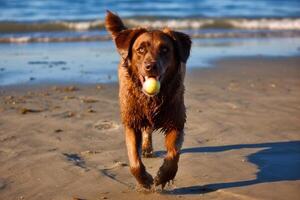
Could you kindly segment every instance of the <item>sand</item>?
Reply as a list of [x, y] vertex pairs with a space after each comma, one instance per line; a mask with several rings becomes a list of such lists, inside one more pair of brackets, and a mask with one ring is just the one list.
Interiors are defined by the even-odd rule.
[[[186, 95], [187, 119], [184, 143], [177, 176], [174, 184], [167, 187], [165, 191], [147, 192], [136, 191], [134, 178], [130, 175], [124, 142], [123, 129], [120, 123], [118, 101], [118, 84], [84, 85], [20, 85], [0, 87], [0, 199], [40, 199], [66, 200], [77, 199], [95, 200], [102, 199], [236, 199], [284, 199], [300, 199], [300, 57], [280, 58], [267, 58], [255, 57], [222, 60], [215, 63], [215, 68], [188, 70], [186, 80]], [[163, 135], [157, 132], [154, 137], [155, 158], [143, 160], [150, 173], [154, 176], [162, 161], [164, 154]]]

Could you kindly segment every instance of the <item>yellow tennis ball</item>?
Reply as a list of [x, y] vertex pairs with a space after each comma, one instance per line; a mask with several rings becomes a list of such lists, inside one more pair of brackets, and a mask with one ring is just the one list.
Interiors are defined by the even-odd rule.
[[143, 84], [143, 88], [144, 92], [145, 92], [150, 95], [154, 95], [158, 93], [159, 93], [160, 87], [160, 82], [154, 78], [151, 77], [147, 79]]

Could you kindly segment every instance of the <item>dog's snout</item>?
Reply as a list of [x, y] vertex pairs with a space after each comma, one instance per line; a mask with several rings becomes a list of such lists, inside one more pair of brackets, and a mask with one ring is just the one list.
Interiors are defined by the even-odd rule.
[[156, 67], [156, 62], [146, 62], [145, 65], [145, 70], [148, 71], [155, 70], [157, 66]]

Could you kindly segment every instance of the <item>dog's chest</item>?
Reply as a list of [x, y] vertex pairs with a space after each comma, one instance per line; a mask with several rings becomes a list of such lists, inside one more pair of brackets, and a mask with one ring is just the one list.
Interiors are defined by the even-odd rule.
[[167, 120], [167, 116], [163, 116], [164, 111], [166, 106], [162, 100], [157, 98], [142, 97], [138, 98], [139, 97], [132, 98], [132, 95], [130, 98], [125, 101], [123, 105], [121, 105], [122, 116], [123, 122], [124, 122], [129, 125], [137, 128], [150, 127], [160, 128], [161, 127], [165, 120]]
[[[140, 120], [144, 121], [147, 121], [150, 125], [154, 127], [159, 125], [161, 121], [161, 116], [165, 108], [165, 106], [162, 100], [161, 99], [149, 98], [147, 96], [147, 99], [142, 100], [142, 102], [137, 105], [136, 108], [139, 109], [135, 112], [139, 112], [139, 118], [140, 116], [139, 122]], [[134, 105], [133, 108], [135, 107]]]

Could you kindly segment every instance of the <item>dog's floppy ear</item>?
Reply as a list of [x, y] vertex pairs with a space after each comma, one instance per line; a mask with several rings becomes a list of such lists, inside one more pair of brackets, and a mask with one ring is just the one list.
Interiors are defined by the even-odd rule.
[[166, 29], [163, 29], [163, 32], [168, 35], [174, 40], [177, 47], [181, 62], [186, 63], [188, 58], [190, 54], [190, 51], [192, 43], [191, 38], [186, 34], [179, 32], [173, 31], [168, 28], [164, 28]]
[[122, 31], [119, 33], [117, 35], [114, 40], [119, 53], [120, 53], [121, 57], [124, 59], [128, 58], [130, 51], [131, 48], [134, 42], [139, 35], [147, 31], [145, 30], [147, 29], [140, 28], [138, 29], [129, 29]]
[[109, 11], [107, 11], [107, 14], [105, 20], [105, 25], [107, 30], [111, 33], [112, 37], [115, 42], [118, 52], [119, 52], [123, 59], [125, 59], [128, 57], [130, 48], [135, 40], [141, 33], [146, 32], [146, 29], [141, 28], [135, 29], [127, 29], [124, 25], [122, 21], [119, 16], [116, 15]]

